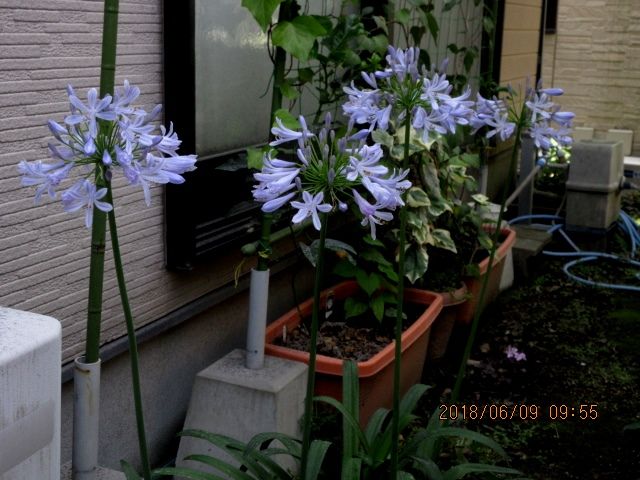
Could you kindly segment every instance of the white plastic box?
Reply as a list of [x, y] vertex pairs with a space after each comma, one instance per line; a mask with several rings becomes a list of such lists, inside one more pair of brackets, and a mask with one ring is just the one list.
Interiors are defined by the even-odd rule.
[[60, 475], [61, 326], [59, 322], [51, 317], [0, 307], [0, 480], [59, 480]]

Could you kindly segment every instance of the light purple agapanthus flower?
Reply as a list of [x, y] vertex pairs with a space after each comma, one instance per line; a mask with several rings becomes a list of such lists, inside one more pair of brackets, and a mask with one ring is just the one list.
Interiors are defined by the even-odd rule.
[[508, 109], [504, 101], [496, 98], [492, 99], [486, 99], [478, 93], [476, 103], [475, 114], [471, 117], [470, 122], [474, 133], [485, 126], [488, 127], [486, 133], [486, 138], [497, 136], [500, 140], [504, 141], [511, 137], [515, 131], [516, 125], [514, 121], [510, 120]]
[[[560, 106], [555, 103], [552, 97], [557, 97], [563, 94], [563, 90], [558, 88], [543, 88], [540, 82], [535, 90], [531, 88], [527, 92], [525, 103], [528, 115], [528, 122], [524, 131], [532, 137], [537, 148], [542, 150], [542, 154], [554, 147], [567, 147], [573, 142], [570, 134], [574, 113], [560, 110]], [[557, 154], [562, 155], [564, 150], [559, 149]]]
[[[363, 78], [370, 88], [359, 89], [354, 84], [343, 89], [349, 98], [342, 106], [343, 113], [348, 117], [350, 128], [357, 125], [366, 127], [357, 133], [356, 137], [360, 139], [377, 129], [387, 131], [392, 124], [397, 128], [401, 125], [409, 110], [411, 117], [411, 126], [421, 134], [424, 142], [435, 136], [455, 132], [458, 125], [465, 125], [469, 124], [474, 102], [469, 99], [471, 92], [467, 89], [459, 96], [452, 96], [452, 87], [445, 73], [418, 69], [419, 48], [398, 49], [390, 46], [386, 58], [388, 67], [371, 75], [363, 74]], [[406, 98], [412, 98], [412, 105], [407, 105]]]
[[[340, 138], [330, 128], [331, 117], [327, 116], [324, 127], [315, 135], [308, 131], [304, 119], [300, 118], [300, 130], [291, 130], [278, 121], [272, 131], [276, 138], [270, 145], [275, 146], [288, 142], [297, 143], [294, 160], [283, 160], [276, 158], [273, 150], [264, 156], [263, 168], [253, 176], [258, 182], [253, 191], [254, 200], [262, 203], [263, 212], [273, 212], [288, 204], [297, 210], [292, 219], [293, 223], [299, 223], [310, 217], [316, 230], [321, 230], [321, 215], [335, 210], [346, 211], [353, 199], [363, 216], [364, 225], [371, 224], [371, 232], [375, 239], [375, 227], [393, 218], [392, 211], [402, 203], [401, 194], [412, 185], [406, 178], [408, 172], [390, 171], [382, 162], [383, 152], [379, 144], [369, 145], [350, 134]], [[365, 196], [373, 197], [373, 203], [366, 202]]]
[[505, 351], [506, 356], [508, 359], [512, 359], [516, 361], [525, 361], [527, 358], [525, 353], [521, 352], [516, 348], [516, 347], [509, 345]]
[[[125, 80], [123, 87], [116, 88], [114, 96], [99, 97], [96, 89], [89, 89], [86, 103], [79, 99], [71, 85], [67, 87], [71, 113], [65, 117], [64, 126], [50, 119], [48, 126], [58, 144], [50, 143], [49, 149], [53, 162], [47, 163], [39, 160], [31, 162], [23, 161], [17, 166], [24, 186], [37, 186], [35, 196], [36, 204], [45, 192], [52, 198], [56, 198], [56, 190], [71, 174], [75, 167], [80, 167], [83, 179], [77, 181], [62, 193], [61, 198], [65, 211], [72, 212], [85, 208], [85, 224], [90, 228], [94, 207], [106, 212], [114, 207], [103, 200], [107, 192], [106, 185], [119, 169], [130, 184], [142, 187], [146, 203], [150, 203], [150, 184], [184, 183], [183, 173], [194, 170], [197, 157], [193, 155], [178, 155], [179, 140], [171, 125], [168, 131], [163, 127], [152, 123], [159, 117], [161, 106], [155, 106], [150, 113], [131, 104], [139, 96], [140, 90]], [[97, 175], [103, 186], [98, 187], [92, 182]], [[101, 124], [110, 124], [110, 128], [101, 128]]]
[[293, 223], [300, 223], [311, 216], [314, 227], [319, 231], [321, 227], [319, 212], [328, 213], [332, 210], [332, 205], [326, 203], [322, 203], [324, 199], [324, 194], [322, 191], [314, 195], [313, 195], [306, 191], [302, 191], [302, 202], [296, 201], [291, 202], [291, 207], [298, 209], [292, 220]]
[[112, 205], [101, 200], [107, 195], [107, 188], [96, 189], [96, 186], [88, 180], [80, 180], [71, 187], [61, 194], [61, 198], [64, 210], [68, 212], [75, 212], [83, 208], [85, 209], [85, 227], [90, 228], [92, 224], [94, 206], [99, 209], [105, 212], [109, 212], [113, 209]]

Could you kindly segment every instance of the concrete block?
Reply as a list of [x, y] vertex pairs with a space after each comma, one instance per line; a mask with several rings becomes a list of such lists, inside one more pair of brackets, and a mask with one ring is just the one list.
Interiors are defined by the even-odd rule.
[[[236, 349], [198, 374], [195, 381], [185, 423], [184, 429], [199, 429], [229, 436], [245, 443], [258, 433], [267, 432], [278, 432], [301, 438], [300, 423], [304, 410], [304, 401], [306, 386], [307, 364], [266, 356], [264, 368], [257, 370], [245, 368], [245, 350]], [[214, 446], [202, 440], [188, 437], [181, 437], [176, 464], [214, 473], [200, 463], [183, 460], [185, 456], [192, 454], [206, 454], [230, 461], [229, 457]], [[286, 462], [282, 465], [291, 468], [292, 463]]]
[[519, 279], [528, 278], [529, 274], [529, 263], [530, 259], [538, 255], [551, 240], [553, 236], [545, 230], [541, 230], [532, 226], [518, 225], [511, 226], [516, 230], [516, 241], [512, 251], [515, 277]]
[[606, 230], [617, 219], [620, 208], [621, 191], [620, 187], [623, 179], [624, 159], [622, 152], [623, 145], [621, 141], [585, 141], [574, 144], [566, 189], [567, 193], [566, 218], [567, 228], [571, 230]]
[[572, 132], [573, 142], [577, 142], [585, 140], [592, 140], [594, 136], [594, 128], [590, 127], [574, 127]]
[[56, 319], [42, 315], [0, 307], [0, 480], [58, 480], [60, 476], [60, 425], [61, 325]]
[[630, 156], [631, 154], [633, 142], [633, 130], [613, 129], [609, 129], [606, 134], [605, 139], [611, 141], [621, 141], [623, 144], [623, 156]]
[[[125, 480], [125, 476], [124, 473], [106, 468], [98, 467], [96, 474], [96, 480]], [[63, 465], [61, 473], [61, 480], [72, 480], [72, 470], [71, 461]]]

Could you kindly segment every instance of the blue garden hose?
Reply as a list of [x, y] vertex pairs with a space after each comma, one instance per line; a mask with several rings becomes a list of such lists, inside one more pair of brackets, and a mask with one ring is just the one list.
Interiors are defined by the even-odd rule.
[[[603, 258], [638, 267], [639, 271], [635, 276], [640, 279], [640, 262], [635, 260], [637, 247], [640, 243], [640, 230], [628, 214], [621, 211], [618, 221], [618, 225], [621, 230], [629, 236], [631, 244], [631, 253], [630, 258], [626, 258], [611, 254], [599, 252], [587, 251], [581, 251], [577, 245], [573, 242], [563, 229], [564, 223], [555, 223], [551, 225], [542, 224], [542, 226], [549, 227], [546, 232], [550, 233], [559, 232], [567, 242], [575, 251], [571, 252], [542, 251], [543, 254], [551, 256], [578, 257], [570, 261], [563, 266], [563, 270], [567, 276], [576, 282], [595, 287], [629, 291], [640, 292], [640, 286], [621, 284], [614, 284], [603, 282], [598, 282], [581, 277], [571, 272], [570, 269], [577, 265]], [[563, 221], [562, 217], [554, 215], [525, 215], [514, 218], [508, 222], [510, 225], [527, 220], [546, 220], [554, 222]]]

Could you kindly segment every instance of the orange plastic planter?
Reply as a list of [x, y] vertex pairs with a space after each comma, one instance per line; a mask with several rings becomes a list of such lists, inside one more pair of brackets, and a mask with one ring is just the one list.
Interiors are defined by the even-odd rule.
[[[430, 327], [442, 308], [442, 297], [436, 293], [415, 289], [405, 289], [405, 301], [424, 306], [426, 311], [402, 334], [401, 385], [401, 394], [405, 393], [409, 388], [420, 380], [428, 346]], [[360, 422], [364, 425], [373, 413], [380, 407], [391, 408], [393, 391], [393, 373], [395, 341], [391, 343], [367, 361], [358, 362], [360, 397]], [[299, 324], [302, 317], [307, 317], [311, 315], [314, 299], [310, 299], [293, 309], [267, 326], [265, 353], [271, 355], [305, 363], [309, 362], [309, 353], [273, 344], [274, 340], [282, 336], [283, 329], [291, 330]], [[342, 360], [322, 355], [316, 355], [315, 395], [328, 395], [341, 401], [342, 393]], [[325, 307], [327, 295], [331, 294], [337, 299], [343, 299], [355, 294], [359, 289], [356, 281], [346, 281], [322, 292], [321, 297], [321, 308]]]
[[460, 311], [468, 299], [467, 287], [463, 282], [460, 287], [454, 291], [438, 292], [443, 298], [443, 307], [433, 324], [430, 336], [428, 351], [428, 360], [432, 361], [436, 361], [442, 358], [446, 351], [453, 328]]
[[[500, 281], [505, 264], [505, 258], [508, 252], [514, 245], [516, 238], [516, 231], [507, 227], [501, 230], [503, 239], [496, 252], [493, 263], [493, 267], [489, 275], [489, 281], [484, 302], [484, 307], [492, 302], [497, 296], [499, 292]], [[467, 324], [471, 322], [478, 307], [478, 302], [484, 275], [486, 274], [489, 266], [489, 258], [487, 257], [478, 264], [480, 274], [476, 277], [466, 277], [462, 280], [466, 285], [470, 296], [469, 300], [463, 304], [458, 312], [458, 322]]]

